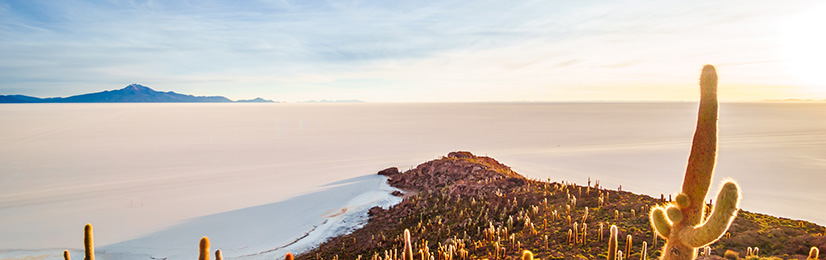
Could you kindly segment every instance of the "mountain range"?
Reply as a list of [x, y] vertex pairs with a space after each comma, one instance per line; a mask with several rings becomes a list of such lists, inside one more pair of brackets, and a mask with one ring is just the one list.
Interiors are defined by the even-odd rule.
[[137, 84], [131, 84], [122, 89], [105, 91], [78, 95], [67, 97], [40, 98], [36, 97], [21, 95], [0, 95], [0, 103], [111, 103], [144, 102], [167, 103], [202, 102], [274, 102], [272, 101], [259, 98], [248, 100], [233, 101], [223, 96], [196, 96], [176, 93], [171, 91], [166, 92], [156, 91], [148, 87]]

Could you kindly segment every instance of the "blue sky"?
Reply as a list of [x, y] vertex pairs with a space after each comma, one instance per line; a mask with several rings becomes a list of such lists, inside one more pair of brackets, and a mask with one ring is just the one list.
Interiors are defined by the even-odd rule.
[[232, 99], [263, 98], [286, 101], [317, 99], [360, 99], [370, 101], [426, 102], [623, 100], [697, 100], [697, 79], [702, 64], [714, 64], [719, 68], [722, 100], [736, 101], [795, 98], [826, 99], [826, 80], [821, 79], [826, 42], [819, 32], [826, 21], [820, 14], [826, 12], [826, 4], [812, 1], [718, 1], [474, 1], [60, 1], [0, 1], [0, 94], [23, 94], [43, 97], [62, 96], [120, 88], [135, 82], [160, 90], [199, 95], [223, 95]]

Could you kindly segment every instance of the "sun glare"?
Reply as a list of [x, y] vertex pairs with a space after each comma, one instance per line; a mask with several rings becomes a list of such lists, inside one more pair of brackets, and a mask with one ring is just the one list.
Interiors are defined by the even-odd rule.
[[826, 16], [822, 15], [826, 12], [826, 5], [820, 5], [793, 16], [781, 25], [784, 32], [780, 41], [781, 45], [782, 57], [787, 63], [788, 74], [793, 77], [797, 83], [813, 92], [821, 94], [826, 94], [826, 78], [823, 73], [826, 61], [826, 35], [822, 31], [822, 27], [826, 22]]

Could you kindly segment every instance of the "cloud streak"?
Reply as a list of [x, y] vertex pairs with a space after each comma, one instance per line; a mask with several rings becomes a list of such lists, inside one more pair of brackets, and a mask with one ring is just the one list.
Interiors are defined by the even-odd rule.
[[[479, 1], [472, 4], [462, 1], [355, 1], [350, 3], [317, 1], [111, 1], [72, 1], [6, 1], [0, 5], [0, 94], [18, 93], [43, 96], [59, 96], [116, 88], [135, 81], [160, 89], [206, 95], [226, 95], [234, 99], [261, 96], [278, 100], [335, 99], [365, 99], [375, 101], [464, 101], [636, 99], [625, 94], [623, 87], [634, 83], [694, 87], [698, 68], [704, 63], [749, 64], [770, 72], [772, 64], [759, 61], [783, 59], [774, 55], [772, 34], [782, 29], [771, 24], [813, 4], [802, 1], [778, 7], [768, 2], [720, 2], [665, 3], [650, 1], [623, 1], [603, 3], [540, 1]], [[750, 75], [734, 66], [729, 71], [735, 78]], [[782, 81], [784, 75], [770, 75], [769, 80]], [[656, 99], [684, 99], [666, 94]], [[432, 96], [440, 92], [453, 99]]]

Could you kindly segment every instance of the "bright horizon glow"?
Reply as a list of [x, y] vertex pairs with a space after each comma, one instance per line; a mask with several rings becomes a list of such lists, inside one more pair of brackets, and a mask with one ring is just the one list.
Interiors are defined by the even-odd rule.
[[260, 97], [279, 101], [332, 100], [358, 99], [373, 102], [644, 101], [697, 101], [698, 77], [703, 64], [716, 65], [720, 79], [720, 100], [724, 102], [794, 99], [826, 99], [826, 78], [821, 74], [826, 36], [819, 33], [826, 6], [818, 1], [786, 1], [782, 5], [772, 1], [698, 1], [687, 3], [625, 0], [607, 3], [540, 1], [493, 1], [467, 5], [464, 1], [331, 3], [311, 1], [287, 2], [199, 2], [142, 0], [100, 3], [80, 0], [66, 1], [0, 1], [0, 95], [19, 94], [43, 97], [66, 96], [121, 88], [134, 82], [158, 90], [206, 96], [219, 94], [234, 100]]

